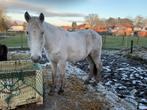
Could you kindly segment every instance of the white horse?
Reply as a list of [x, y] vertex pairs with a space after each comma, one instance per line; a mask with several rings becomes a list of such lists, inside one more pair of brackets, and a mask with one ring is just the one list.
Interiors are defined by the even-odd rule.
[[95, 32], [91, 30], [84, 30], [72, 32], [65, 31], [64, 29], [54, 26], [45, 22], [44, 21], [44, 15], [41, 13], [39, 17], [31, 17], [27, 11], [24, 15], [27, 22], [28, 23], [26, 31], [28, 38], [28, 42], [31, 52], [31, 58], [36, 64], [41, 59], [42, 55], [42, 49], [44, 49], [45, 48], [47, 55], [51, 62], [52, 66], [52, 81], [53, 85], [50, 91], [51, 92], [56, 92], [61, 93], [63, 92], [64, 82], [65, 71], [66, 61], [73, 61], [73, 62], [81, 60], [87, 58], [88, 61], [90, 65], [90, 72], [89, 76], [85, 82], [86, 83], [88, 83], [90, 79], [94, 77], [95, 81], [99, 81], [100, 77], [101, 63], [101, 57], [102, 39], [100, 35]]

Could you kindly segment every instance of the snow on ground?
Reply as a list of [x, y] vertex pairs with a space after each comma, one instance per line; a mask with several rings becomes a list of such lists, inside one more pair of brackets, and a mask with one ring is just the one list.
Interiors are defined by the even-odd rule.
[[[102, 56], [103, 65], [103, 69], [101, 73], [103, 77], [102, 81], [102, 85], [112, 92], [117, 94], [120, 98], [124, 99], [138, 106], [138, 109], [143, 110], [147, 109], [147, 66], [144, 64], [140, 63], [140, 62], [125, 58], [115, 53], [108, 54], [107, 52], [104, 52]], [[89, 72], [86, 60], [84, 60], [74, 64], [76, 66], [84, 71]]]
[[[140, 61], [136, 61], [126, 58], [125, 58], [115, 52], [108, 52], [106, 51], [102, 53], [103, 69], [101, 73], [102, 75], [102, 82], [96, 86], [95, 87], [89, 86], [89, 89], [93, 90], [97, 92], [101, 90], [105, 90], [106, 89], [112, 93], [116, 94], [119, 98], [123, 99], [134, 105], [135, 105], [141, 110], [146, 110], [147, 108], [147, 65], [139, 62]], [[71, 75], [75, 75], [80, 79], [85, 80], [89, 71], [88, 62], [85, 60], [75, 63], [67, 63], [66, 71], [67, 75], [67, 77]], [[47, 61], [45, 57], [43, 62]], [[111, 102], [113, 98], [110, 98], [110, 100]]]

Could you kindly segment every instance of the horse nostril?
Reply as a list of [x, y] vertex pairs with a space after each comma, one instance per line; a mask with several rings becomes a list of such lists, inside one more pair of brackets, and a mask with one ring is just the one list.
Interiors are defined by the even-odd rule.
[[39, 60], [42, 58], [39, 56], [38, 59]]
[[31, 60], [36, 63], [40, 61], [41, 57], [39, 56], [31, 56]]

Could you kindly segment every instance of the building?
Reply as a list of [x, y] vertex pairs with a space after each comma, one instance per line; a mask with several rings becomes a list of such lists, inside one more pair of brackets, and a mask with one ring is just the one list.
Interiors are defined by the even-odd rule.
[[12, 23], [9, 29], [7, 30], [10, 32], [24, 32], [25, 30], [25, 25], [24, 24], [26, 23], [23, 22], [16, 21], [12, 22]]
[[8, 30], [8, 31], [15, 32], [23, 32], [24, 30], [24, 26], [20, 25], [16, 25], [18, 26], [11, 26]]
[[127, 24], [123, 23], [125, 24], [118, 24], [113, 27], [112, 31], [111, 31], [113, 35], [118, 36], [132, 36], [133, 34], [133, 25], [131, 24]]

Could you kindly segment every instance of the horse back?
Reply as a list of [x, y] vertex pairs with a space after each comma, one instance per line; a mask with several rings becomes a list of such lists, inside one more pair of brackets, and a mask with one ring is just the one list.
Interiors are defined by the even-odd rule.
[[77, 61], [85, 58], [89, 55], [91, 51], [96, 50], [102, 49], [101, 48], [101, 36], [99, 36], [96, 32], [89, 30], [81, 30], [83, 31], [72, 32], [74, 33], [69, 33], [69, 35], [67, 39], [68, 39], [68, 43], [66, 39], [67, 44], [66, 42], [67, 47], [67, 51], [69, 59], [72, 59]]

